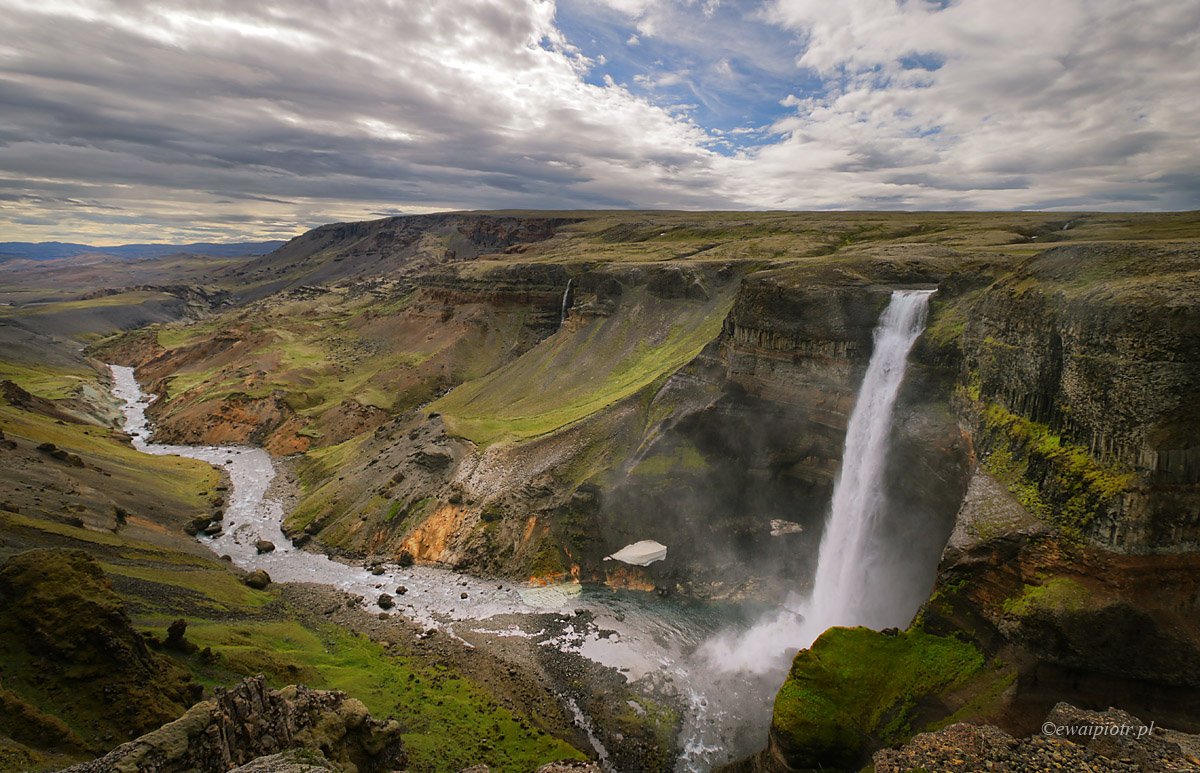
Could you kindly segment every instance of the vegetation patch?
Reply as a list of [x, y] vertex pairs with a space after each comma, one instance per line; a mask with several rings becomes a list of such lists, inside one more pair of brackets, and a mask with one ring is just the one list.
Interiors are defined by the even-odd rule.
[[1046, 425], [1028, 420], [992, 402], [983, 406], [982, 419], [986, 446], [991, 449], [983, 463], [987, 471], [1004, 483], [1025, 509], [1041, 521], [1054, 527], [1065, 536], [1078, 540], [1112, 501], [1136, 484], [1136, 474], [1120, 465], [1100, 463], [1082, 446], [1065, 441]]
[[669, 453], [661, 453], [648, 456], [639, 461], [630, 471], [630, 475], [650, 477], [672, 476], [678, 474], [704, 473], [707, 469], [707, 463], [703, 456], [695, 446], [688, 444], [684, 444], [677, 447]]
[[479, 379], [462, 384], [429, 408], [444, 415], [448, 427], [455, 433], [484, 446], [503, 440], [519, 440], [543, 435], [580, 420], [634, 394], [693, 359], [719, 332], [732, 301], [732, 294], [707, 302], [656, 299], [639, 289], [628, 296], [613, 316], [591, 321], [578, 330], [559, 332], [512, 362]]
[[272, 595], [249, 588], [232, 572], [215, 567], [208, 568], [171, 566], [165, 567], [103, 563], [103, 568], [107, 573], [158, 584], [168, 593], [186, 592], [216, 612], [227, 611], [265, 606], [273, 600]]
[[900, 744], [921, 728], [913, 728], [921, 703], [966, 683], [986, 666], [984, 656], [974, 645], [949, 637], [939, 637], [915, 629], [890, 635], [863, 628], [831, 628], [808, 649], [798, 653], [774, 704], [772, 734], [794, 768], [830, 767], [855, 770], [874, 745]]
[[87, 369], [76, 369], [56, 368], [40, 364], [34, 365], [5, 360], [0, 360], [0, 380], [10, 380], [35, 396], [51, 399], [71, 398], [77, 395], [84, 382], [94, 379], [95, 374]]
[[495, 702], [482, 689], [443, 666], [427, 664], [406, 653], [388, 652], [371, 640], [331, 624], [302, 625], [294, 620], [226, 623], [196, 620], [188, 626], [188, 638], [201, 648], [208, 647], [217, 657], [206, 660], [198, 655], [187, 658], [202, 682], [215, 685], [230, 683], [243, 676], [262, 672], [275, 687], [302, 681], [313, 688], [342, 690], [362, 701], [375, 717], [394, 716], [403, 725], [410, 772], [450, 773], [481, 763], [498, 772], [525, 773], [555, 759], [579, 759], [583, 756], [567, 743], [548, 735]]
[[[57, 750], [95, 753], [115, 744], [111, 741], [143, 733], [177, 717], [200, 693], [188, 674], [168, 659], [152, 651], [134, 629], [122, 603], [94, 558], [80, 550], [31, 550], [12, 557], [0, 567], [0, 654], [8, 708], [19, 713], [26, 732], [34, 725], [42, 727], [44, 738], [30, 737], [26, 741]], [[6, 711], [10, 722], [20, 718]]]
[[1057, 611], [1079, 611], [1089, 606], [1092, 595], [1087, 588], [1075, 580], [1065, 577], [1052, 577], [1039, 584], [1025, 584], [1019, 594], [1004, 601], [1002, 608], [1005, 613], [1023, 617], [1036, 609], [1043, 609]]

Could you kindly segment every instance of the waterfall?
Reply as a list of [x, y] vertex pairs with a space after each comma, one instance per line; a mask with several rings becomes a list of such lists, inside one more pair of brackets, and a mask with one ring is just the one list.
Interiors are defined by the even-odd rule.
[[573, 278], [569, 278], [562, 297], [560, 316], [560, 328], [565, 322], [568, 306], [569, 296]]
[[908, 353], [924, 328], [928, 300], [933, 291], [895, 291], [874, 332], [874, 350], [848, 425], [841, 472], [835, 484], [831, 509], [820, 545], [815, 581], [805, 615], [806, 645], [830, 626], [841, 625], [865, 625], [876, 628], [907, 625], [911, 612], [889, 603], [888, 556], [902, 546], [881, 544], [876, 529], [885, 504], [884, 476], [894, 405], [906, 371]]
[[874, 331], [874, 349], [847, 428], [842, 468], [835, 484], [831, 507], [819, 549], [815, 582], [808, 598], [791, 598], [785, 608], [737, 635], [723, 634], [705, 643], [707, 661], [725, 670], [764, 673], [781, 667], [782, 657], [809, 645], [829, 627], [863, 625], [877, 629], [906, 626], [920, 602], [898, 596], [895, 568], [904, 561], [904, 545], [885, 544], [878, 529], [885, 510], [884, 476], [894, 407], [906, 370], [908, 354], [924, 328], [929, 297], [934, 291], [895, 290]]

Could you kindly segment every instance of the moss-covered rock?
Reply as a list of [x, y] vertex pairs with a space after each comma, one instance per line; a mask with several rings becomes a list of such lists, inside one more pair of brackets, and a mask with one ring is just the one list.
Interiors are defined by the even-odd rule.
[[2, 730], [41, 749], [99, 751], [115, 739], [136, 735], [176, 717], [199, 696], [200, 687], [191, 683], [191, 677], [167, 658], [150, 649], [142, 635], [135, 631], [119, 597], [114, 592], [96, 559], [80, 550], [32, 550], [13, 556], [0, 567], [0, 660], [3, 664], [5, 718]]
[[833, 628], [818, 638], [811, 648], [797, 653], [788, 677], [775, 700], [769, 753], [783, 769], [857, 769], [875, 748], [904, 740], [917, 730], [929, 707], [939, 705], [942, 694], [961, 686], [985, 668], [985, 656], [974, 646], [954, 638], [937, 636], [918, 631], [880, 633], [866, 628]]

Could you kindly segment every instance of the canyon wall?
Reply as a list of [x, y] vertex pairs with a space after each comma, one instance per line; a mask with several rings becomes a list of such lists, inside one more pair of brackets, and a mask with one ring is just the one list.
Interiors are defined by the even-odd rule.
[[[310, 451], [297, 465], [305, 495], [288, 523], [293, 533], [354, 557], [382, 561], [402, 555], [515, 578], [571, 576], [669, 592], [779, 595], [807, 579], [840, 462], [846, 422], [871, 350], [871, 332], [893, 286], [937, 286], [928, 335], [918, 344], [897, 411], [889, 478], [896, 516], [886, 530], [914, 552], [912, 587], [926, 585], [976, 462], [981, 462], [1038, 520], [1086, 541], [1128, 551], [1187, 549], [1195, 540], [1196, 465], [1190, 413], [1195, 402], [1195, 306], [1168, 277], [1186, 274], [1194, 254], [1105, 246], [1064, 246], [1015, 262], [916, 243], [803, 262], [701, 261], [540, 260], [536, 256], [563, 241], [565, 219], [467, 218], [458, 215], [325, 226], [263, 259], [258, 269], [313, 277], [337, 264], [329, 285], [299, 285], [228, 315], [237, 324], [175, 347], [147, 346], [138, 375], [166, 398], [153, 408], [161, 439], [185, 442], [255, 442], [280, 455]], [[337, 320], [336, 365], [318, 373], [287, 347], [330, 328], [280, 332], [267, 321], [308, 316]], [[668, 561], [646, 568], [619, 566], [603, 557], [640, 538], [668, 544]]]
[[1024, 503], [1041, 518], [1080, 535], [1090, 542], [1120, 551], [1195, 550], [1200, 539], [1200, 445], [1195, 430], [1200, 424], [1200, 317], [1194, 271], [1200, 257], [1192, 247], [1099, 245], [1094, 247], [1059, 247], [1046, 251], [984, 291], [973, 293], [956, 312], [965, 318], [962, 339], [963, 373], [969, 395], [984, 408], [972, 424], [985, 449], [1028, 456], [1024, 479], [1036, 487], [1037, 495], [1024, 495]]

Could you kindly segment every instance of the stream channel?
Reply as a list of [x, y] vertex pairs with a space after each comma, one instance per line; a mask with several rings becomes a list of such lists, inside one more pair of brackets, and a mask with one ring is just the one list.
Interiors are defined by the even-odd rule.
[[[156, 396], [143, 394], [131, 367], [111, 366], [113, 395], [123, 404], [124, 426], [136, 449], [153, 455], [176, 455], [202, 460], [224, 470], [231, 480], [221, 536], [197, 537], [217, 554], [230, 556], [234, 564], [246, 570], [264, 569], [275, 582], [321, 583], [365, 598], [371, 610], [382, 593], [393, 594], [399, 584], [409, 588], [389, 613], [402, 615], [429, 629], [437, 629], [461, 640], [466, 631], [535, 638], [540, 646], [555, 647], [620, 671], [636, 685], [638, 681], [674, 697], [683, 716], [677, 770], [702, 772], [765, 747], [772, 702], [790, 664], [790, 653], [783, 651], [754, 664], [750, 670], [732, 668], [714, 659], [706, 642], [739, 637], [763, 611], [761, 606], [687, 602], [643, 593], [572, 584], [540, 588], [504, 581], [481, 579], [439, 567], [385, 565], [382, 576], [318, 553], [296, 548], [281, 530], [285, 506], [268, 494], [277, 471], [271, 456], [261, 448], [242, 446], [170, 445], [151, 442], [146, 410]], [[613, 769], [608, 753], [572, 697], [558, 696], [588, 736], [604, 768]], [[559, 612], [563, 619], [552, 635], [538, 635], [512, 621]], [[254, 544], [260, 539], [275, 543], [275, 551], [259, 555]]]

